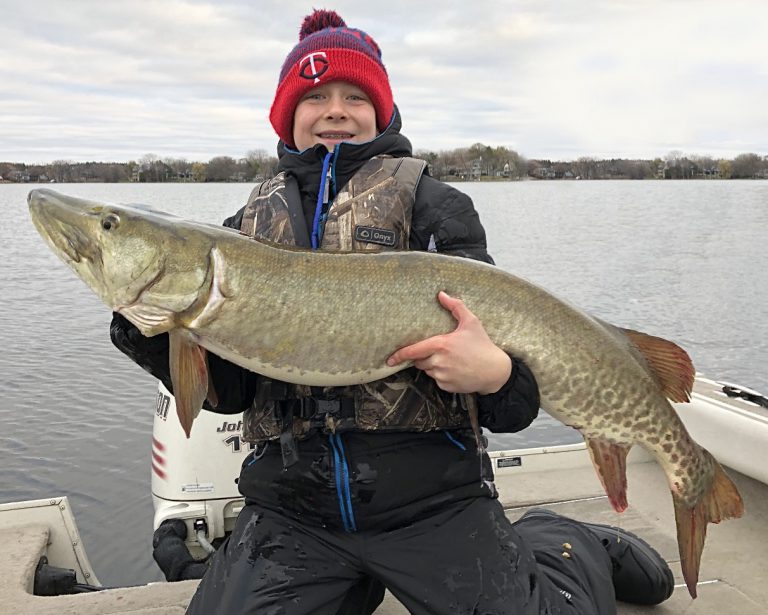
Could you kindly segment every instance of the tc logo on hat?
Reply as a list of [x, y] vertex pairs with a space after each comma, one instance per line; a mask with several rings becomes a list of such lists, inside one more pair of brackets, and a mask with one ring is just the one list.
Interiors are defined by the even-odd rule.
[[321, 76], [329, 69], [329, 63], [325, 51], [317, 51], [307, 55], [300, 60], [299, 67], [299, 75], [305, 79], [313, 79], [314, 83], [318, 83]]

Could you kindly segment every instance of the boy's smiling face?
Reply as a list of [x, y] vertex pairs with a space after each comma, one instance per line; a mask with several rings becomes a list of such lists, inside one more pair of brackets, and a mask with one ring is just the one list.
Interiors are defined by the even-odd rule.
[[376, 111], [368, 96], [359, 87], [343, 81], [334, 81], [314, 88], [305, 94], [299, 102], [294, 113], [293, 133], [294, 145], [300, 151], [322, 142], [330, 152], [337, 143], [345, 142], [362, 143], [372, 140], [377, 135], [376, 122]]

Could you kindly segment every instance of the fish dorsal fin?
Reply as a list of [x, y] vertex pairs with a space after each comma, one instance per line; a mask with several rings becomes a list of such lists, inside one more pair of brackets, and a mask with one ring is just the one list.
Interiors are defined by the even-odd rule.
[[695, 370], [691, 360], [686, 351], [671, 341], [629, 329], [619, 329], [624, 333], [631, 343], [640, 353], [646, 361], [649, 368], [660, 384], [664, 395], [673, 402], [689, 402], [695, 376]]

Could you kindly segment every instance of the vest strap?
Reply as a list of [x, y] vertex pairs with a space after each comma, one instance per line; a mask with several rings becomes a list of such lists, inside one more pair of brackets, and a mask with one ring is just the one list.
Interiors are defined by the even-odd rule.
[[322, 427], [325, 423], [325, 416], [330, 415], [338, 419], [350, 419], [355, 417], [355, 400], [351, 397], [343, 397], [332, 399], [326, 399], [321, 397], [313, 396], [278, 400], [276, 404], [280, 415], [283, 416], [289, 406], [293, 416], [305, 420], [311, 421], [313, 427]]
[[283, 463], [283, 467], [287, 468], [295, 464], [298, 460], [298, 452], [296, 442], [293, 431], [294, 407], [293, 403], [279, 404], [281, 425], [280, 440], [281, 451]]
[[310, 238], [305, 219], [301, 202], [301, 197], [297, 181], [294, 176], [287, 176], [285, 180], [285, 197], [296, 247], [310, 248], [311, 244]]

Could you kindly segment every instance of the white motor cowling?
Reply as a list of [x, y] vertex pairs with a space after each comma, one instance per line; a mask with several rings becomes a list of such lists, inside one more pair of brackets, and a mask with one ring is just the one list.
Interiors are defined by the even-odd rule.
[[[174, 396], [160, 383], [158, 389], [153, 429], [151, 486], [154, 508], [154, 529], [158, 528], [163, 521], [174, 518], [183, 520], [187, 525], [187, 546], [194, 557], [203, 557], [209, 547], [205, 544], [223, 537], [230, 531], [243, 504], [243, 497], [238, 493], [237, 482], [241, 465], [254, 447], [242, 441], [242, 414], [224, 415], [202, 410], [194, 422], [190, 438], [186, 438], [178, 418]], [[198, 534], [202, 527], [203, 533], [199, 541]]]

